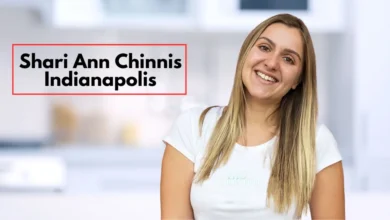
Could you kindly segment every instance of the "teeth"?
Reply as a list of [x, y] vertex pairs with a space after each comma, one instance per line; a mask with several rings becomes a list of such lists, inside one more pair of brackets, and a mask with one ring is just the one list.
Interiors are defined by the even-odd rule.
[[257, 71], [256, 74], [262, 78], [262, 79], [273, 82], [276, 82], [276, 79], [272, 77], [269, 76]]

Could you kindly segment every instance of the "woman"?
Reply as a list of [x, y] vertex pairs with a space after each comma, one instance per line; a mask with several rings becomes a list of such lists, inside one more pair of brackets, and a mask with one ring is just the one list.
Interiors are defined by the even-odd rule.
[[344, 181], [341, 157], [334, 137], [325, 125], [317, 124], [317, 95], [315, 54], [311, 37], [305, 25], [300, 19], [288, 14], [281, 14], [272, 17], [261, 23], [248, 35], [240, 51], [231, 98], [227, 106], [202, 109], [195, 108], [187, 111], [178, 117], [170, 133], [164, 140], [166, 147], [162, 163], [161, 186], [161, 219], [194, 219], [198, 220], [253, 219], [298, 219], [309, 210], [313, 219], [345, 219], [344, 188]]

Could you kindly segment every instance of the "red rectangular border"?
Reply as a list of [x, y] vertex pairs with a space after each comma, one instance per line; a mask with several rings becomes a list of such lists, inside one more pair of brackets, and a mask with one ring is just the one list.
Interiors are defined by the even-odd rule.
[[[96, 95], [168, 95], [166, 96], [173, 95], [187, 95], [188, 87], [187, 89], [188, 83], [187, 84], [188, 73], [188, 69], [187, 48], [187, 44], [120, 44], [100, 43], [96, 44], [96, 43], [91, 44], [77, 43], [68, 43], [54, 44], [50, 44], [34, 43], [36, 44], [28, 43], [16, 43], [12, 45], [12, 95], [36, 96], [39, 95], [57, 96], [61, 96]], [[182, 93], [15, 93], [14, 78], [15, 71], [14, 66], [14, 50], [16, 46], [183, 46], [185, 49], [185, 59], [184, 63], [185, 67], [185, 91]]]

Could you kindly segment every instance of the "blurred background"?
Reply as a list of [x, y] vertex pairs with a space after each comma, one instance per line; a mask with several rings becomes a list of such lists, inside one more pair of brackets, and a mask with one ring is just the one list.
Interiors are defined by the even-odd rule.
[[[241, 44], [250, 30], [269, 16], [283, 12], [294, 14], [305, 21], [312, 33], [317, 56], [320, 121], [328, 126], [336, 138], [344, 160], [347, 198], [347, 219], [390, 219], [390, 211], [386, 205], [390, 203], [390, 101], [388, 89], [390, 82], [390, 67], [388, 62], [390, 47], [390, 20], [385, 19], [389, 12], [390, 2], [385, 0], [288, 0], [81, 0], [0, 0], [0, 220], [122, 219], [159, 219], [159, 185], [161, 158], [164, 147], [161, 141], [179, 112], [195, 106], [226, 105], [232, 88], [236, 62]], [[188, 96], [11, 96], [11, 43], [188, 43]], [[38, 83], [32, 75], [25, 79], [30, 83]]]

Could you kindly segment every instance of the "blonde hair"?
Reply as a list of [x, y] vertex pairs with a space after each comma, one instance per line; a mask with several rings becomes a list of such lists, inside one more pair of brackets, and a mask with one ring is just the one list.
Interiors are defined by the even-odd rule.
[[[242, 71], [244, 63], [249, 52], [259, 37], [268, 26], [275, 23], [280, 23], [299, 29], [304, 43], [304, 61], [299, 85], [293, 90], [289, 91], [282, 99], [278, 109], [280, 117], [278, 123], [278, 139], [273, 155], [271, 173], [268, 185], [267, 196], [267, 204], [269, 207], [271, 198], [278, 213], [287, 212], [294, 201], [296, 205], [295, 217], [300, 218], [303, 212], [307, 212], [309, 203], [314, 185], [316, 166], [315, 142], [317, 117], [318, 111], [316, 77], [316, 65], [315, 52], [310, 34], [304, 23], [298, 18], [289, 14], [278, 14], [264, 21], [252, 30], [244, 41], [240, 51], [234, 81], [234, 85], [229, 102], [222, 113], [209, 140], [204, 161], [199, 171], [196, 175], [196, 182], [202, 182], [208, 179], [213, 171], [227, 162], [234, 146], [239, 137], [244, 133], [245, 127], [246, 89], [242, 80]], [[205, 116], [213, 106], [203, 110], [199, 120], [200, 134]]]

